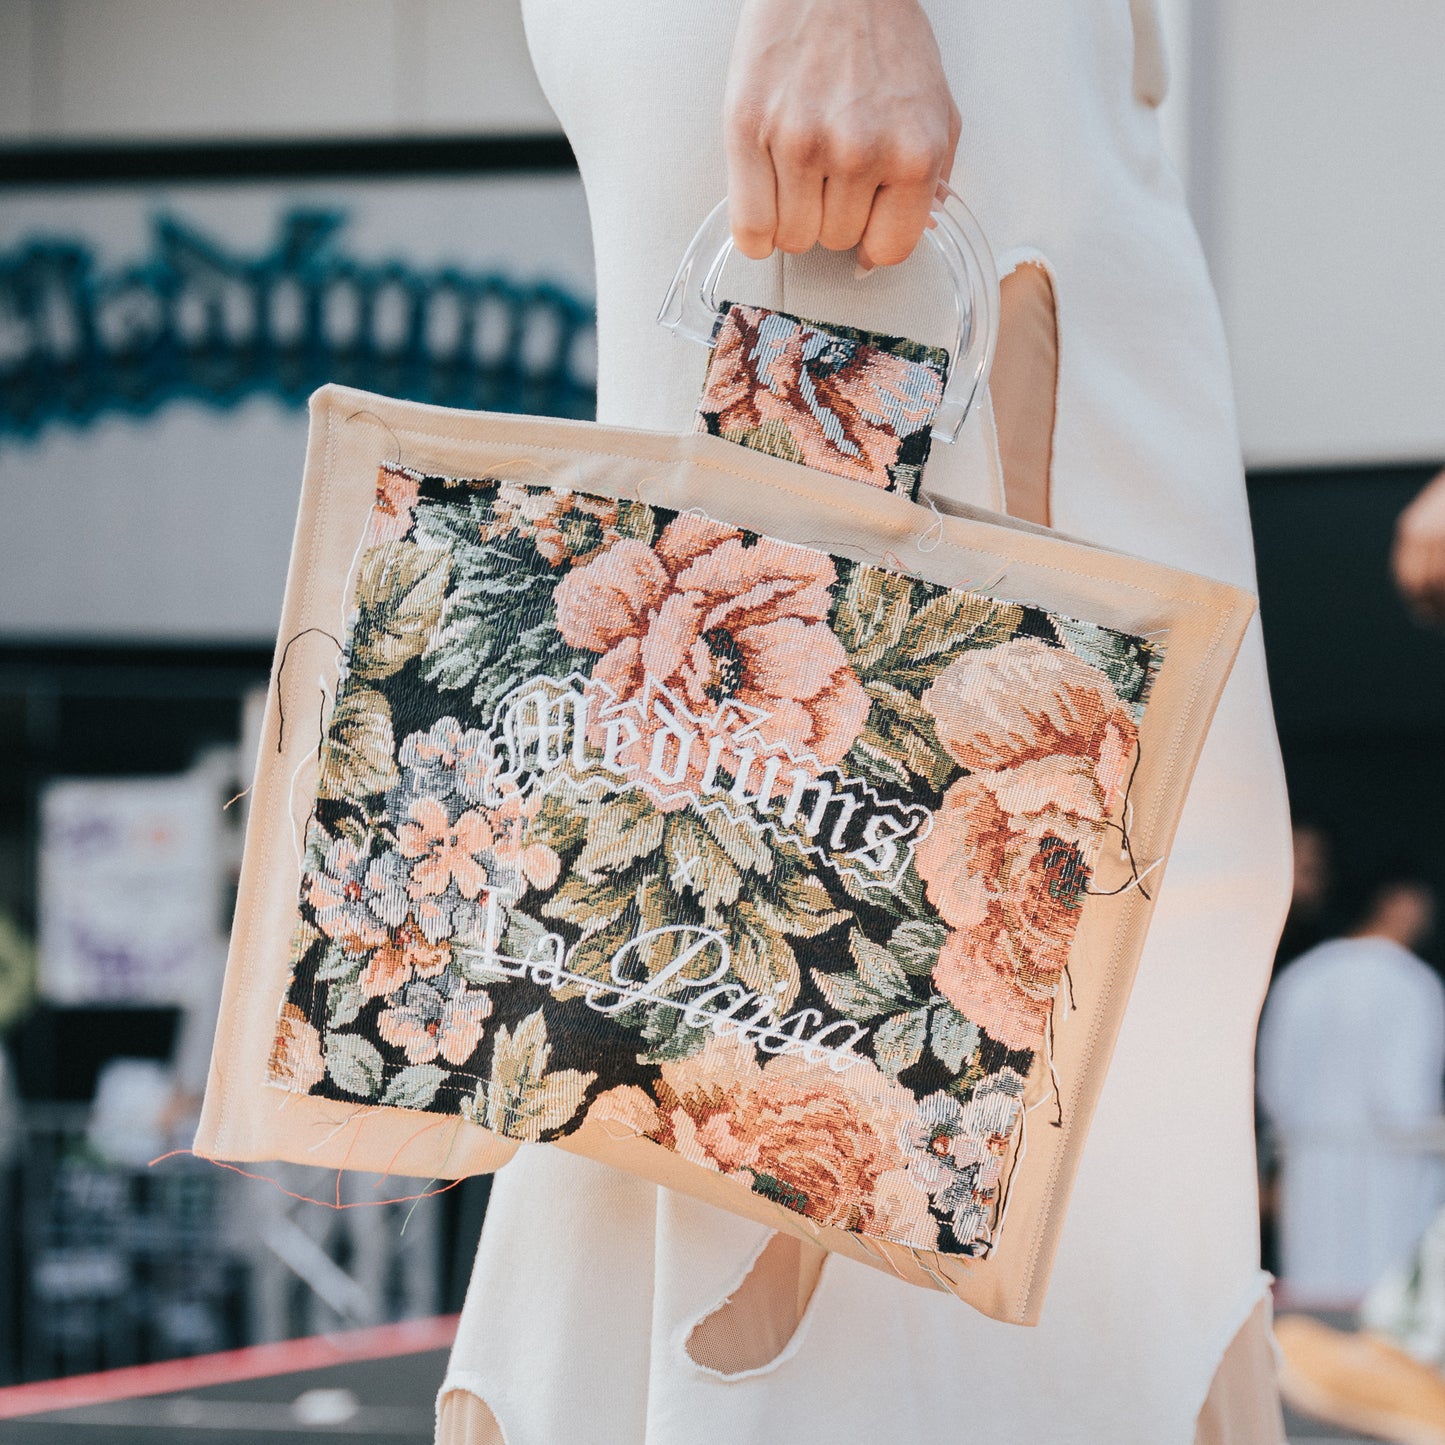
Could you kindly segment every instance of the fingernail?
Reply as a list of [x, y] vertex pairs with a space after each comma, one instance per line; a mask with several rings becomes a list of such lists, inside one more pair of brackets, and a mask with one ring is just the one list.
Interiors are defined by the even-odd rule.
[[860, 261], [855, 264], [854, 279], [859, 280], [863, 279], [871, 273], [875, 268], [871, 265]]

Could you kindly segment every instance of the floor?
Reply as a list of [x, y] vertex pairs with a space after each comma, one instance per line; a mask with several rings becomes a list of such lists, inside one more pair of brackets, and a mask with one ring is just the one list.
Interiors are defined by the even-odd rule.
[[1378, 1442], [1349, 1433], [1337, 1431], [1330, 1427], [1286, 1410], [1287, 1445], [1378, 1445]]
[[442, 1349], [378, 1360], [354, 1361], [319, 1369], [8, 1420], [0, 1426], [0, 1437], [9, 1445], [249, 1445], [272, 1440], [308, 1445], [342, 1436], [369, 1445], [430, 1445], [433, 1434], [433, 1401], [445, 1367], [447, 1351]]
[[[312, 1445], [341, 1436], [369, 1445], [430, 1445], [432, 1438], [432, 1402], [445, 1367], [447, 1350], [439, 1349], [385, 1359], [347, 1362], [323, 1368], [8, 1420], [0, 1428], [0, 1437], [9, 1445], [251, 1445], [271, 1439]], [[1288, 1445], [1375, 1445], [1287, 1411]]]

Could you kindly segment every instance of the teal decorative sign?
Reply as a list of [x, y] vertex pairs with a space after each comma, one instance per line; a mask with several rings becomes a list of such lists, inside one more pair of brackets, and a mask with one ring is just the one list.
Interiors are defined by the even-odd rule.
[[590, 372], [594, 325], [592, 306], [548, 283], [518, 284], [501, 275], [446, 267], [424, 271], [401, 261], [365, 262], [346, 255], [339, 243], [346, 218], [339, 212], [297, 210], [283, 217], [274, 246], [258, 257], [239, 254], [173, 217], [156, 218], [152, 254], [119, 270], [103, 270], [87, 246], [75, 240], [35, 240], [0, 256], [0, 436], [32, 437], [52, 422], [79, 426], [108, 413], [148, 414], [182, 397], [222, 408], [263, 393], [300, 407], [314, 388], [328, 380], [410, 399], [469, 408], [591, 418], [596, 393]]

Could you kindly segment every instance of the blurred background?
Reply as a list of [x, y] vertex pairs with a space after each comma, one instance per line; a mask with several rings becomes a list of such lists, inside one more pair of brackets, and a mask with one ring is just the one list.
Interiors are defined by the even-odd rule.
[[[306, 394], [325, 379], [455, 405], [588, 417], [592, 404], [591, 266], [585, 201], [569, 150], [533, 77], [515, 4], [502, 0], [0, 0], [0, 1132], [0, 1384], [34, 1381], [454, 1312], [460, 1305], [488, 1186], [477, 1180], [432, 1199], [337, 1212], [290, 1196], [336, 1200], [336, 1176], [267, 1169], [282, 1189], [183, 1158], [146, 1162], [189, 1141], [205, 1072], [245, 813], [244, 799], [273, 649], [304, 447]], [[1445, 960], [1430, 914], [1445, 885], [1445, 633], [1421, 619], [1391, 569], [1400, 516], [1445, 462], [1445, 90], [1445, 9], [1435, 1], [1133, 0], [1137, 24], [1162, 23], [1172, 76], [1160, 121], [1207, 251], [1233, 352], [1272, 679], [1301, 848], [1301, 883], [1280, 963], [1337, 934], [1384, 933], [1439, 974]], [[1287, 1104], [1262, 1118], [1265, 1249], [1280, 1269], [1280, 1175], [1290, 1155]], [[1420, 905], [1405, 923], [1371, 923], [1400, 882]], [[1361, 1292], [1341, 1275], [1304, 1302], [1345, 1306]], [[422, 1423], [393, 1421], [396, 1439], [428, 1438], [429, 1396], [421, 1394]], [[1445, 1178], [1418, 1184], [1425, 1218], [1445, 1199]], [[1335, 1046], [1371, 1067], [1368, 1037]], [[1439, 1119], [1442, 1051], [1427, 1119]]]

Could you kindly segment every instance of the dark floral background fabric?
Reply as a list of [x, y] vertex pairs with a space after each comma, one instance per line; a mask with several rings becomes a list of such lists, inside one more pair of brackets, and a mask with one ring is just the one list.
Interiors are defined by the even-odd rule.
[[698, 415], [698, 429], [808, 467], [914, 497], [931, 447], [931, 425], [943, 396], [949, 360], [947, 350], [892, 336], [814, 322], [765, 308], [726, 302], [719, 312]]
[[540, 486], [428, 476], [385, 467], [356, 566], [353, 614], [305, 839], [293, 971], [278, 1019], [269, 1077], [284, 1089], [466, 1118], [516, 1140], [557, 1139], [594, 1117], [613, 1133], [640, 1134], [817, 1221], [948, 1253], [985, 1253], [997, 1226], [1020, 1129], [1026, 1081], [1044, 1057], [1094, 859], [1128, 786], [1139, 724], [1160, 654], [1150, 641], [753, 534], [701, 516]]

